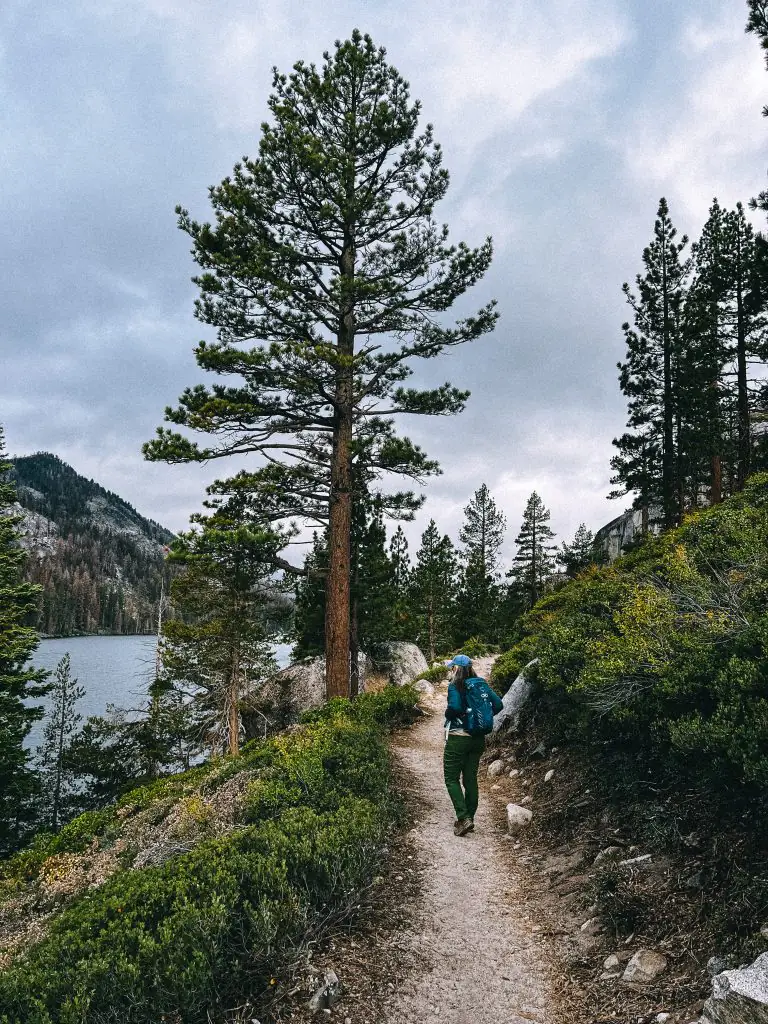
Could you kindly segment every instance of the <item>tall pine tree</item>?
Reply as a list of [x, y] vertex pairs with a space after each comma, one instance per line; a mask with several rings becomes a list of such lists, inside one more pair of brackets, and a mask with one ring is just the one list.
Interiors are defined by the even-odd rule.
[[[198, 445], [182, 434], [166, 428], [145, 449], [146, 457], [170, 462], [207, 461], [232, 455], [261, 457], [261, 467], [239, 476], [230, 486], [253, 493], [252, 514], [275, 523], [297, 518], [328, 527], [328, 565], [326, 613], [326, 679], [328, 696], [348, 694], [350, 685], [350, 609], [353, 466], [355, 458], [371, 477], [390, 472], [418, 481], [437, 467], [414, 444], [395, 435], [391, 417], [401, 414], [444, 415], [461, 411], [468, 394], [446, 384], [428, 391], [404, 387], [416, 358], [432, 359], [445, 350], [476, 339], [492, 329], [497, 318], [492, 304], [449, 326], [443, 314], [487, 271], [492, 255], [490, 238], [478, 249], [449, 244], [447, 227], [438, 227], [432, 213], [449, 186], [430, 124], [419, 135], [420, 104], [410, 100], [408, 85], [369, 38], [356, 31], [317, 67], [299, 62], [289, 76], [276, 72], [269, 104], [272, 122], [263, 125], [258, 158], [236, 165], [233, 175], [209, 191], [216, 224], [198, 223], [180, 208], [180, 226], [193, 239], [193, 255], [201, 269], [196, 316], [219, 332], [216, 344], [200, 343], [195, 351], [199, 367], [219, 375], [234, 374], [234, 383], [187, 389], [176, 408], [165, 411], [168, 422], [215, 436], [215, 443]], [[389, 496], [388, 505], [406, 512], [419, 502], [409, 493]]]
[[682, 424], [679, 400], [682, 349], [681, 322], [690, 267], [689, 261], [681, 257], [687, 243], [685, 235], [678, 243], [666, 201], [663, 197], [659, 204], [653, 240], [643, 253], [644, 273], [637, 276], [635, 294], [626, 283], [623, 291], [633, 312], [633, 325], [623, 324], [627, 348], [626, 362], [619, 364], [621, 388], [628, 400], [628, 433], [613, 441], [619, 452], [611, 462], [615, 475], [612, 482], [618, 485], [611, 497], [636, 492], [635, 505], [641, 507], [660, 507], [664, 527], [675, 526], [682, 514], [682, 489], [684, 468], [681, 464], [679, 438]]
[[555, 546], [551, 543], [555, 535], [549, 526], [550, 512], [544, 505], [538, 494], [534, 491], [529, 498], [524, 511], [520, 532], [516, 538], [517, 551], [513, 561], [513, 566], [506, 575], [513, 581], [513, 585], [524, 597], [525, 608], [529, 609], [533, 607], [542, 595], [553, 574], [555, 558]]
[[506, 524], [505, 518], [496, 505], [486, 485], [482, 484], [464, 511], [465, 519], [460, 532], [460, 541], [463, 547], [463, 578], [457, 598], [457, 623], [461, 642], [476, 635], [489, 640], [495, 638], [498, 624], [497, 619], [499, 596], [499, 562]]
[[46, 674], [30, 667], [28, 662], [40, 642], [36, 631], [25, 624], [36, 612], [41, 588], [24, 581], [23, 575], [26, 556], [18, 541], [18, 529], [22, 516], [13, 510], [17, 492], [7, 480], [11, 465], [6, 458], [3, 430], [0, 426], [0, 854], [16, 847], [31, 826], [31, 799], [36, 790], [36, 779], [24, 741], [33, 723], [43, 716], [43, 708], [25, 702], [44, 696], [49, 687], [45, 684]]
[[241, 727], [240, 708], [243, 697], [267, 674], [275, 669], [270, 646], [280, 628], [281, 607], [276, 598], [277, 585], [273, 577], [273, 560], [285, 542], [282, 536], [271, 531], [257, 531], [228, 518], [221, 511], [211, 516], [192, 516], [197, 528], [180, 535], [172, 546], [169, 559], [185, 568], [172, 582], [172, 601], [185, 616], [164, 623], [161, 653], [165, 676], [179, 689], [194, 696], [200, 722], [211, 748], [229, 754], [238, 754]]
[[458, 571], [456, 551], [447, 535], [441, 537], [434, 520], [430, 520], [429, 525], [422, 535], [413, 570], [410, 577], [409, 604], [415, 627], [415, 638], [431, 664], [439, 651], [452, 647], [454, 629]]
[[577, 529], [573, 541], [569, 544], [564, 541], [556, 555], [556, 562], [562, 566], [565, 573], [569, 578], [575, 578], [578, 574], [591, 565], [602, 564], [603, 558], [595, 548], [594, 535], [582, 522]]
[[54, 672], [49, 701], [49, 714], [44, 729], [43, 742], [36, 752], [41, 786], [41, 817], [43, 825], [56, 833], [73, 810], [72, 801], [77, 790], [78, 776], [69, 756], [77, 728], [82, 718], [77, 709], [77, 704], [85, 695], [85, 688], [71, 677], [70, 655], [68, 651], [58, 663]]

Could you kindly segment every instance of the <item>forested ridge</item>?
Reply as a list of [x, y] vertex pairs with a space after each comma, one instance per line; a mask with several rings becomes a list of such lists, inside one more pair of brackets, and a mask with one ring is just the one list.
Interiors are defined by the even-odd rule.
[[174, 536], [161, 525], [140, 515], [130, 504], [92, 480], [83, 477], [53, 453], [40, 453], [14, 458], [10, 480], [15, 484], [18, 503], [28, 512], [22, 525], [22, 542], [29, 552], [25, 570], [28, 581], [41, 586], [40, 606], [34, 626], [43, 634], [61, 636], [96, 633], [127, 634], [153, 632], [156, 628], [164, 568], [164, 548]]

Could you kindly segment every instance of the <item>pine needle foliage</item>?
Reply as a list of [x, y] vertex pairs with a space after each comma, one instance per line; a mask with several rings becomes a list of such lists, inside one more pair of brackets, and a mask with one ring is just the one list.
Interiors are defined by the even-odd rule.
[[24, 742], [33, 723], [43, 716], [42, 706], [28, 705], [27, 700], [40, 698], [47, 692], [46, 673], [30, 668], [28, 662], [40, 642], [35, 629], [25, 624], [37, 611], [41, 588], [24, 581], [23, 574], [26, 554], [18, 542], [18, 528], [22, 517], [13, 508], [16, 497], [15, 489], [7, 478], [12, 465], [6, 460], [3, 430], [0, 426], [0, 852], [7, 851], [19, 843], [30, 826], [30, 800], [36, 789], [36, 780]]
[[[269, 105], [272, 120], [262, 126], [258, 157], [237, 164], [232, 175], [209, 191], [216, 223], [199, 222], [179, 207], [179, 225], [193, 240], [192, 254], [200, 267], [196, 317], [217, 330], [216, 342], [200, 342], [195, 352], [199, 367], [234, 381], [186, 389], [177, 407], [165, 410], [168, 423], [212, 436], [212, 443], [196, 442], [176, 430], [163, 427], [145, 449], [146, 457], [173, 463], [255, 455], [258, 467], [221, 484], [221, 492], [234, 488], [253, 496], [251, 511], [256, 519], [276, 524], [297, 518], [329, 529], [329, 556], [326, 643], [329, 694], [347, 694], [349, 686], [349, 604], [353, 466], [360, 484], [388, 472], [419, 482], [438, 468], [421, 449], [395, 432], [392, 417], [400, 414], [443, 415], [460, 412], [469, 393], [447, 384], [425, 389], [404, 386], [417, 359], [429, 359], [490, 332], [498, 318], [492, 302], [453, 324], [444, 319], [453, 302], [481, 279], [492, 259], [490, 238], [477, 248], [449, 243], [448, 228], [435, 222], [434, 211], [450, 183], [430, 124], [419, 132], [420, 104], [410, 99], [408, 84], [369, 37], [355, 30], [349, 40], [337, 42], [320, 67], [299, 62], [288, 76], [275, 70]], [[386, 496], [387, 514], [410, 514], [420, 501], [408, 490]]]

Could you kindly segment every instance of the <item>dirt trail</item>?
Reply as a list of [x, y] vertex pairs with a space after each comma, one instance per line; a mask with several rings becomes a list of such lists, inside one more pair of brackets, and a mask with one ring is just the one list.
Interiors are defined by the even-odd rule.
[[[486, 793], [482, 793], [474, 832], [463, 838], [453, 836], [453, 810], [443, 784], [442, 764], [444, 688], [437, 691], [431, 702], [433, 713], [401, 738], [395, 751], [413, 780], [413, 786], [424, 808], [412, 833], [420, 863], [426, 867], [424, 893], [410, 937], [422, 966], [387, 1002], [383, 1018], [388, 1024], [422, 1024], [430, 1020], [453, 1024], [556, 1024], [550, 993], [551, 970], [544, 937], [534, 931], [534, 923], [528, 919], [515, 868], [512, 844], [493, 820], [493, 806]], [[488, 675], [491, 659], [476, 659], [477, 674]]]

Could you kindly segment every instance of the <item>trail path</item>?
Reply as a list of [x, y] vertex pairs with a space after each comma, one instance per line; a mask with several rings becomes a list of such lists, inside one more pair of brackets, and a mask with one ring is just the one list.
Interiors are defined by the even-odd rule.
[[[492, 801], [482, 791], [475, 832], [461, 838], [453, 835], [454, 814], [442, 780], [442, 710], [446, 691], [439, 688], [431, 702], [434, 713], [420, 721], [396, 746], [396, 753], [410, 776], [423, 810], [412, 831], [420, 863], [426, 865], [424, 894], [413, 927], [419, 933], [412, 937], [422, 966], [388, 1001], [383, 1018], [388, 1024], [423, 1024], [434, 1020], [454, 1024], [556, 1024], [550, 996], [550, 970], [544, 937], [533, 931], [535, 923], [529, 920], [514, 868], [514, 849], [494, 819]], [[476, 659], [478, 674], [488, 677], [492, 659]], [[485, 770], [481, 765], [481, 787]]]

